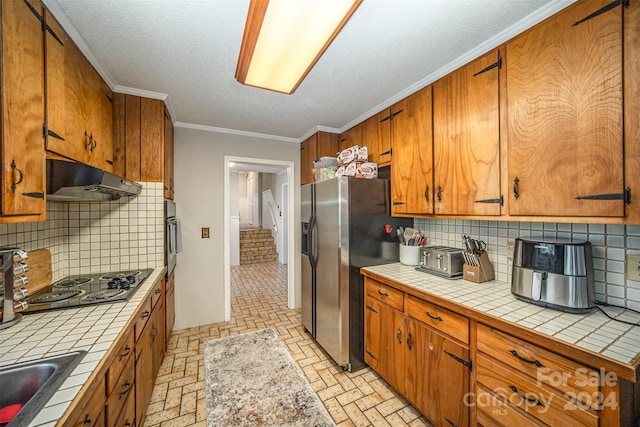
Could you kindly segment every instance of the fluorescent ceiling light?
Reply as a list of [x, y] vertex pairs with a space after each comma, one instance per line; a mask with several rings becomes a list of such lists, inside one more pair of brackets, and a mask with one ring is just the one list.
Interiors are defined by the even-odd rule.
[[292, 94], [363, 0], [251, 0], [249, 8], [235, 77], [241, 83], [288, 94]]

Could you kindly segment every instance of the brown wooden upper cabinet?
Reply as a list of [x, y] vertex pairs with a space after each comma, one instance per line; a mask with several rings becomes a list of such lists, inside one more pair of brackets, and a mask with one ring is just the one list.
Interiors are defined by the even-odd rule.
[[496, 50], [489, 53], [446, 76], [433, 84], [434, 170], [434, 181], [435, 213], [455, 215], [500, 215], [502, 195], [500, 189], [500, 133], [499, 100], [499, 76], [502, 71], [502, 61], [500, 53]]
[[393, 147], [393, 153], [391, 165], [391, 185], [392, 215], [399, 216], [426, 214], [433, 214], [433, 150], [432, 127], [432, 87], [428, 86], [397, 103], [389, 109], [393, 118], [391, 122], [391, 136]]
[[509, 207], [509, 215], [622, 217], [625, 213], [625, 189], [623, 159], [623, 131], [622, 72], [623, 68], [622, 31], [622, 19], [625, 7], [620, 6], [588, 18], [592, 14], [610, 4], [610, 0], [593, 0], [578, 2], [509, 42], [506, 47], [507, 59], [508, 150]]
[[390, 109], [386, 109], [381, 112], [373, 116], [341, 134], [338, 151], [357, 145], [360, 146], [366, 146], [368, 150], [368, 161], [377, 163], [379, 167], [389, 166], [391, 159], [391, 136], [390, 132], [392, 115]]
[[162, 100], [146, 98], [134, 95], [114, 94], [114, 170], [129, 179], [148, 182], [164, 182], [164, 197], [173, 199], [173, 125], [169, 114]]
[[111, 90], [75, 44], [49, 12], [45, 10], [45, 20], [48, 27], [45, 33], [46, 63], [46, 149], [58, 155], [112, 172], [113, 156], [113, 131], [112, 124], [113, 110]]
[[2, 115], [0, 124], [2, 169], [2, 177], [1, 216], [6, 217], [15, 216], [7, 221], [28, 221], [45, 220], [46, 206], [44, 198], [45, 184], [45, 154], [42, 128], [44, 121], [44, 48], [41, 25], [43, 10], [40, 1], [29, 1], [32, 11], [25, 1], [4, 1], [0, 3], [2, 23], [2, 60], [1, 64], [2, 88], [0, 92]]
[[300, 179], [302, 185], [315, 182], [314, 167], [314, 162], [317, 158], [326, 157], [336, 157], [338, 150], [338, 141], [339, 135], [331, 133], [320, 131], [308, 138], [300, 144], [300, 166], [301, 174]]
[[165, 105], [164, 112], [164, 198], [174, 200], [174, 131], [172, 119]]

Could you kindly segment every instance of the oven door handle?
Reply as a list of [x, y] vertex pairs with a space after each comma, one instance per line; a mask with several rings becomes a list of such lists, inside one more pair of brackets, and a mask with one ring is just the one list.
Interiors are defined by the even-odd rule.
[[177, 254], [176, 247], [176, 239], [177, 225], [176, 220], [172, 218], [167, 220], [167, 247], [168, 253], [173, 254]]

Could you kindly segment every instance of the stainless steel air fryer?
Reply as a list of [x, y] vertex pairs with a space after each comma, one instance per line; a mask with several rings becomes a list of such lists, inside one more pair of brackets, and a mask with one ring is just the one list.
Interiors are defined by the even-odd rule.
[[565, 311], [577, 313], [587, 311], [595, 306], [595, 292], [592, 250], [591, 243], [587, 241], [565, 240], [533, 240], [517, 238], [515, 243], [511, 291], [518, 298], [536, 304]]

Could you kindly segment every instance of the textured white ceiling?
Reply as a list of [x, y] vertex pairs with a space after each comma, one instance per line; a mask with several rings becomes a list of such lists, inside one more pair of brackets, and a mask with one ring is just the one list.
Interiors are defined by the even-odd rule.
[[166, 94], [177, 126], [201, 126], [219, 128], [232, 133], [256, 133], [297, 140], [319, 129], [345, 130], [374, 113], [431, 82], [569, 4], [574, 0], [365, 0], [294, 94], [286, 95], [241, 85], [234, 78], [249, 0], [44, 0], [46, 4], [115, 91], [134, 93], [145, 90], [161, 98]]

